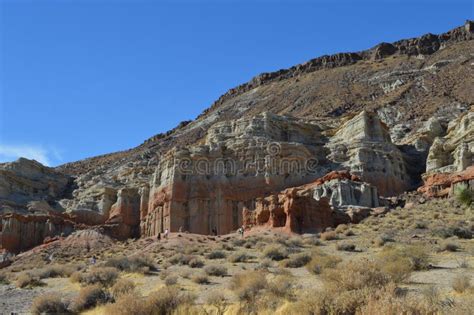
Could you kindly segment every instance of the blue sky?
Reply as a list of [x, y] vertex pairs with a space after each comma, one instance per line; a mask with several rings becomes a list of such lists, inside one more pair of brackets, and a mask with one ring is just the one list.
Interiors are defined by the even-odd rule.
[[467, 19], [473, 19], [473, 1], [358, 1], [275, 1], [135, 1], [91, 0], [17, 1], [0, 0], [0, 161], [14, 160], [21, 155], [54, 165], [133, 147], [153, 135], [174, 127], [182, 120], [193, 119], [228, 89], [246, 81], [259, 73], [285, 68], [323, 54], [366, 49], [382, 41], [393, 41], [430, 32], [439, 33], [460, 25]]

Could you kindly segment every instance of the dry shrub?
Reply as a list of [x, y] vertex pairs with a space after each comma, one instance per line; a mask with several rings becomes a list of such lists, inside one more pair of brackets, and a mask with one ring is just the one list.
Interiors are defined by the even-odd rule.
[[225, 276], [227, 273], [227, 269], [225, 266], [215, 265], [209, 265], [204, 268], [204, 270], [208, 275], [213, 276]]
[[442, 244], [441, 249], [443, 251], [455, 252], [459, 250], [459, 246], [457, 244], [449, 242], [446, 242]]
[[228, 260], [233, 263], [242, 262], [246, 262], [253, 258], [252, 257], [252, 256], [243, 251], [238, 251], [240, 252], [233, 253], [233, 254], [229, 256]]
[[312, 235], [312, 236], [304, 238], [303, 241], [304, 244], [310, 246], [320, 246], [321, 244], [321, 242], [317, 236]]
[[311, 260], [311, 255], [307, 253], [299, 253], [293, 255], [289, 257], [289, 259], [283, 261], [283, 266], [289, 268], [297, 268], [302, 267], [309, 263]]
[[156, 270], [156, 266], [154, 265], [153, 260], [150, 256], [140, 256], [128, 257], [122, 256], [124, 257], [117, 257], [109, 259], [105, 264], [106, 267], [112, 267], [125, 272], [137, 272], [146, 274], [150, 271]]
[[209, 284], [210, 282], [208, 276], [205, 274], [197, 274], [193, 276], [191, 280], [196, 283], [199, 284]]
[[179, 253], [174, 255], [168, 259], [168, 262], [173, 265], [188, 265], [189, 263], [195, 256], [190, 255], [186, 255]]
[[267, 245], [263, 251], [263, 256], [270, 259], [277, 261], [282, 260], [288, 257], [288, 253], [287, 249], [283, 246], [279, 245]]
[[466, 275], [459, 275], [455, 277], [452, 282], [452, 287], [455, 291], [459, 293], [463, 293], [469, 289], [471, 287], [470, 280]]
[[335, 240], [339, 237], [337, 237], [337, 233], [334, 231], [329, 231], [321, 233], [320, 238], [325, 241]]
[[119, 297], [115, 304], [110, 304], [106, 306], [104, 314], [123, 315], [139, 315], [150, 314], [145, 312], [146, 310], [144, 306], [143, 299], [139, 295], [135, 294], [126, 294]]
[[335, 232], [338, 233], [342, 233], [349, 229], [348, 225], [344, 224], [340, 224], [336, 227]]
[[385, 249], [378, 255], [376, 260], [379, 267], [391, 280], [396, 283], [400, 283], [407, 280], [410, 276], [413, 270], [413, 266], [411, 261], [409, 257], [403, 256], [401, 251], [391, 249]]
[[226, 258], [226, 253], [220, 250], [215, 250], [211, 252], [207, 255], [207, 258], [212, 260], [213, 259], [221, 259]]
[[355, 251], [356, 247], [354, 244], [350, 243], [339, 243], [336, 245], [336, 249], [339, 251], [347, 251], [351, 252]]
[[230, 283], [230, 287], [235, 293], [240, 301], [251, 303], [257, 298], [261, 290], [265, 289], [268, 285], [265, 273], [254, 271], [248, 272], [239, 274], [233, 276]]
[[99, 284], [105, 287], [109, 287], [114, 284], [118, 277], [118, 272], [116, 268], [110, 267], [95, 267], [90, 270], [86, 272], [76, 272], [71, 275], [71, 281], [89, 285], [94, 284]]
[[430, 303], [424, 299], [416, 298], [408, 298], [403, 296], [399, 296], [392, 290], [385, 289], [380, 292], [370, 294], [358, 309], [356, 314], [361, 315], [370, 315], [393, 314], [435, 314], [440, 314], [442, 309], [435, 303]]
[[358, 260], [356, 261], [350, 261], [343, 264], [339, 265], [337, 269], [331, 268], [325, 269], [323, 275], [325, 282], [325, 286], [332, 291], [347, 291], [360, 290], [366, 288], [380, 288], [386, 285], [390, 280], [388, 276], [379, 269], [376, 263], [366, 260]]
[[342, 259], [336, 256], [328, 255], [326, 255], [322, 253], [315, 253], [312, 258], [310, 262], [306, 265], [306, 267], [311, 273], [316, 274], [321, 274], [323, 270], [327, 269], [328, 268], [335, 268], [342, 260]]
[[6, 274], [2, 273], [0, 273], [0, 284], [3, 285], [7, 285], [9, 284], [9, 280]]
[[164, 280], [166, 286], [171, 286], [176, 285], [178, 281], [178, 277], [175, 275], [168, 275]]
[[129, 295], [134, 293], [135, 289], [135, 285], [133, 281], [126, 279], [120, 279], [112, 286], [111, 291], [112, 295], [114, 299], [118, 299], [120, 297], [124, 295]]
[[195, 257], [190, 260], [188, 264], [190, 268], [202, 268], [204, 265], [204, 261], [201, 259], [197, 257]]
[[278, 275], [268, 283], [268, 291], [275, 296], [279, 298], [283, 298], [290, 299], [293, 297], [294, 292], [294, 284], [295, 280], [293, 276], [291, 275]]
[[430, 258], [427, 249], [419, 245], [408, 245], [406, 246], [401, 246], [397, 247], [393, 246], [389, 247], [385, 247], [379, 256], [379, 260], [387, 262], [394, 261], [404, 262], [402, 261], [408, 260], [411, 270], [414, 271], [425, 270], [429, 268], [430, 264]]
[[299, 237], [292, 237], [288, 239], [287, 239], [284, 244], [285, 245], [289, 247], [303, 247], [303, 242], [301, 238]]
[[194, 300], [192, 296], [182, 293], [178, 288], [174, 287], [164, 287], [157, 291], [150, 294], [146, 299], [143, 304], [144, 311], [140, 314], [172, 314], [174, 310], [181, 306], [182, 307], [185, 305], [192, 305]]
[[65, 265], [50, 265], [35, 271], [35, 275], [37, 275], [40, 279], [51, 278], [63, 277], [67, 277], [71, 276], [74, 272], [80, 268], [79, 266]]
[[16, 279], [15, 284], [18, 288], [29, 288], [46, 285], [45, 284], [45, 283], [40, 280], [39, 277], [31, 275], [30, 273], [24, 272], [18, 275]]
[[68, 308], [68, 304], [62, 301], [60, 294], [56, 293], [50, 293], [48, 294], [40, 295], [33, 300], [31, 308], [31, 313], [36, 315], [37, 314], [69, 314]]
[[73, 300], [72, 307], [74, 311], [79, 312], [92, 308], [98, 305], [107, 303], [110, 299], [108, 294], [101, 286], [96, 284], [97, 285], [90, 285], [83, 288], [79, 291], [79, 295]]
[[206, 301], [207, 304], [212, 306], [214, 307], [216, 311], [216, 315], [224, 315], [227, 310], [228, 306], [228, 302], [224, 295], [220, 292], [214, 291], [208, 297]]
[[337, 269], [325, 269], [323, 273], [324, 285], [324, 290], [316, 292], [310, 292], [290, 307], [288, 314], [356, 314], [358, 309], [366, 304], [370, 297], [375, 294], [387, 294], [384, 290], [389, 287], [394, 291], [393, 286], [388, 283], [389, 279], [377, 268], [377, 265], [369, 261], [351, 261], [339, 265]]

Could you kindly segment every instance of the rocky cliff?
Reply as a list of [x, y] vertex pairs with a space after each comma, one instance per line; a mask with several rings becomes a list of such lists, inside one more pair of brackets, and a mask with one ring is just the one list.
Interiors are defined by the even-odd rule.
[[[67, 164], [53, 169], [25, 159], [0, 165], [0, 186], [1, 246], [11, 251], [18, 251], [41, 243], [45, 237], [68, 233], [86, 226], [98, 226], [116, 238], [152, 236], [168, 228], [172, 231], [182, 230], [202, 234], [231, 232], [242, 225], [259, 225], [282, 228], [293, 232], [316, 231], [370, 213], [370, 209], [386, 204], [386, 199], [425, 185], [419, 191], [432, 196], [460, 181], [450, 180], [453, 173], [465, 174], [473, 164], [474, 62], [473, 22], [467, 21], [465, 25], [440, 35], [429, 34], [416, 38], [381, 44], [366, 51], [323, 56], [291, 68], [262, 74], [224, 94], [195, 120], [183, 122], [169, 132], [152, 137], [136, 148]], [[470, 177], [462, 174], [464, 181], [470, 183]]]

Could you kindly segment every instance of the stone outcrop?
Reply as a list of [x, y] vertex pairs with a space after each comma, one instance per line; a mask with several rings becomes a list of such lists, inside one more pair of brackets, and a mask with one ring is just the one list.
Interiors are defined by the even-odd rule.
[[424, 181], [424, 185], [418, 188], [418, 191], [422, 193], [428, 197], [446, 197], [452, 195], [457, 185], [464, 185], [468, 188], [474, 191], [474, 166], [471, 166], [460, 172], [446, 173], [436, 173], [430, 174], [425, 176]]
[[343, 124], [331, 138], [328, 146], [331, 151], [330, 159], [348, 169], [363, 180], [377, 187], [379, 194], [386, 196], [391, 196], [399, 194], [413, 186], [412, 179], [407, 172], [404, 158], [401, 151], [391, 141], [388, 128], [383, 124], [375, 113], [363, 111]]
[[141, 226], [141, 235], [153, 235], [167, 228], [174, 232], [180, 229], [195, 233], [208, 234], [215, 228], [221, 233], [227, 233], [236, 229], [242, 224], [242, 212], [248, 203], [256, 198], [270, 192], [304, 184], [324, 174], [324, 170], [318, 168], [317, 162], [325, 159], [325, 150], [323, 146], [323, 138], [320, 126], [289, 118], [266, 113], [252, 118], [217, 124], [210, 129], [202, 145], [172, 150], [162, 157], [150, 186], [149, 204]]
[[38, 212], [44, 209], [45, 205], [48, 209], [57, 208], [56, 201], [66, 195], [71, 183], [71, 178], [60, 173], [51, 168], [47, 167], [36, 161], [21, 158], [14, 162], [0, 164], [0, 214], [8, 212], [26, 212], [28, 207], [28, 203], [35, 201], [42, 202], [43, 209], [37, 207]]
[[474, 165], [474, 111], [471, 111], [452, 121], [448, 127], [447, 134], [443, 137], [436, 137], [431, 147], [430, 148], [427, 160], [427, 174], [435, 173], [458, 172], [465, 170], [469, 166]]
[[376, 187], [364, 182], [354, 181], [347, 178], [334, 178], [318, 185], [314, 189], [314, 199], [319, 200], [322, 198], [329, 198], [329, 202], [332, 207], [339, 208], [356, 205], [359, 206], [372, 208], [379, 206], [379, 199]]
[[328, 198], [322, 198], [319, 200], [314, 199], [312, 190], [301, 188], [290, 188], [279, 193], [273, 194], [264, 198], [257, 198], [251, 205], [251, 207], [243, 209], [243, 224], [248, 227], [255, 226], [267, 226], [273, 228], [281, 228], [286, 231], [299, 233], [310, 232], [317, 232], [336, 225], [342, 223], [338, 216], [337, 210], [331, 209]]
[[[289, 188], [277, 193], [273, 193], [265, 197], [258, 198], [247, 204], [243, 211], [243, 224], [248, 227], [255, 226], [266, 226], [272, 228], [280, 228], [289, 232], [301, 233], [322, 231], [328, 227], [333, 227], [343, 223], [358, 222], [369, 215], [371, 211], [370, 207], [378, 206], [378, 196], [374, 187], [367, 183], [357, 182], [358, 178], [345, 171], [334, 171], [310, 183], [297, 187]], [[361, 187], [365, 187], [366, 191], [359, 195], [357, 193]], [[356, 205], [358, 210], [355, 210], [347, 205]], [[333, 187], [337, 187], [335, 192], [328, 191]], [[326, 191], [326, 195], [322, 196], [321, 191]]]

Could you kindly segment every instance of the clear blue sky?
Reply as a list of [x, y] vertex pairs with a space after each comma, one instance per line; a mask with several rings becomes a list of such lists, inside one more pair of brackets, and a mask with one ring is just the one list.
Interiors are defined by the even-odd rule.
[[344, 51], [357, 51], [371, 47], [382, 41], [391, 41], [423, 34], [444, 32], [473, 18], [473, 1], [386, 1], [360, 2], [356, 5], [351, 1], [199, 1], [120, 1], [64, 0], [46, 1], [0, 0], [0, 161], [13, 160], [20, 154], [55, 165], [96, 155], [130, 148], [140, 144], [149, 137], [172, 128], [182, 120], [193, 119], [228, 89], [248, 80], [257, 74], [291, 66], [321, 55]]

